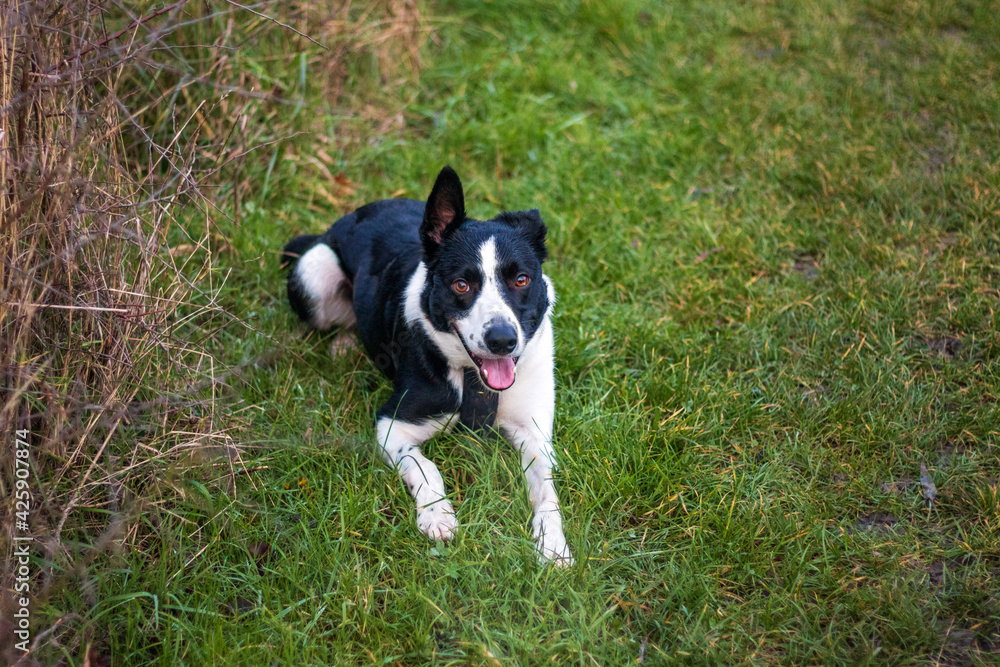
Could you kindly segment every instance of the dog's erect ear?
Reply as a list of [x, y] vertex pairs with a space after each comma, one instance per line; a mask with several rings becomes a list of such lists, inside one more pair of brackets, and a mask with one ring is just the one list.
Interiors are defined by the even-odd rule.
[[427, 202], [420, 232], [421, 240], [424, 247], [425, 258], [430, 259], [447, 236], [461, 225], [465, 218], [464, 197], [461, 181], [455, 171], [449, 166], [445, 166], [438, 175]]
[[533, 209], [528, 211], [523, 212], [524, 223], [522, 223], [522, 228], [527, 235], [529, 241], [536, 252], [540, 261], [544, 261], [547, 257], [546, 240], [547, 228], [542, 219], [538, 209]]
[[509, 225], [520, 232], [529, 243], [536, 254], [540, 262], [544, 262], [547, 257], [547, 252], [545, 244], [547, 229], [537, 208], [525, 211], [503, 212], [496, 219]]

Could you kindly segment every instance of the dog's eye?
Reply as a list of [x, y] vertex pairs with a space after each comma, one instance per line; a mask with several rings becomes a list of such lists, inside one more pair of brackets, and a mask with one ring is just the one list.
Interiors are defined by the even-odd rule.
[[516, 277], [515, 283], [516, 288], [523, 288], [528, 286], [530, 282], [530, 277], [526, 274], [521, 274]]
[[452, 283], [452, 290], [458, 294], [463, 294], [468, 292], [470, 288], [469, 283], [464, 280], [459, 279]]

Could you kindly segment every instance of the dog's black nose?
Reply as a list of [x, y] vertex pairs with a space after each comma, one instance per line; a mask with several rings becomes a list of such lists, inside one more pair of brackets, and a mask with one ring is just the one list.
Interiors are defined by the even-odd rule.
[[484, 341], [489, 351], [495, 354], [504, 355], [509, 354], [514, 350], [517, 345], [517, 331], [510, 323], [505, 322], [491, 326], [484, 335]]

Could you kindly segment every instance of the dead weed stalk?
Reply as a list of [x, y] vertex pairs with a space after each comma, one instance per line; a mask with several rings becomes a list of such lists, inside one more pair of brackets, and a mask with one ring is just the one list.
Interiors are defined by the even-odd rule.
[[[100, 602], [95, 573], [125, 550], [155, 547], [149, 520], [173, 491], [163, 470], [190, 462], [192, 450], [222, 453], [233, 469], [240, 425], [221, 408], [225, 387], [242, 369], [227, 367], [193, 332], [245, 325], [217, 303], [218, 283], [208, 279], [226, 242], [218, 223], [240, 214], [242, 198], [258, 187], [243, 176], [242, 163], [258, 147], [276, 142], [302, 129], [286, 119], [293, 104], [277, 86], [247, 69], [242, 50], [253, 44], [263, 60], [280, 53], [279, 67], [291, 67], [297, 57], [324, 64], [330, 101], [356, 105], [364, 97], [348, 90], [347, 81], [359, 62], [381, 72], [381, 84], [415, 78], [426, 29], [414, 0], [276, 4], [112, 2], [5, 2], [0, 10], [0, 434], [0, 534], [5, 545], [0, 600], [0, 653], [11, 662], [40, 659], [56, 647], [87, 656], [94, 638], [86, 617]], [[30, 655], [14, 650], [12, 540], [15, 533], [34, 536], [31, 599], [35, 614]], [[28, 531], [15, 528], [14, 431], [30, 433], [31, 507]], [[41, 612], [56, 598], [67, 611], [59, 618]], [[369, 119], [384, 123], [393, 113], [369, 111]], [[303, 35], [318, 35], [324, 49]]]

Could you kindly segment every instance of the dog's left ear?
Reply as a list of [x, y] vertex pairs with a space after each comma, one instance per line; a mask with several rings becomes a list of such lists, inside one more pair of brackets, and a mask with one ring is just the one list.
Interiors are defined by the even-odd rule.
[[522, 228], [538, 257], [540, 262], [544, 262], [547, 257], [546, 240], [547, 228], [542, 220], [539, 209], [532, 209], [522, 213], [523, 219]]
[[547, 250], [545, 245], [547, 229], [537, 208], [525, 211], [505, 212], [500, 214], [497, 219], [504, 222], [520, 232], [529, 243], [536, 254], [540, 262], [544, 262], [547, 257]]
[[461, 225], [465, 218], [463, 187], [457, 173], [449, 166], [445, 166], [438, 175], [427, 202], [420, 230], [420, 235], [424, 248], [425, 259], [430, 260], [446, 237]]

